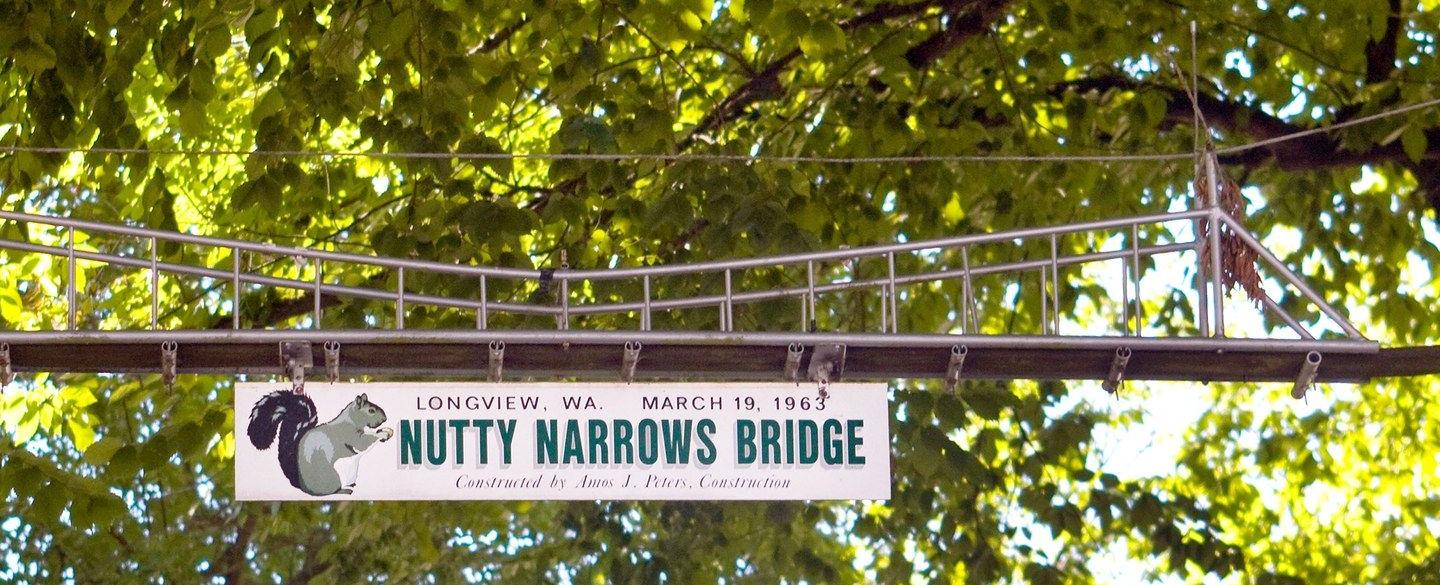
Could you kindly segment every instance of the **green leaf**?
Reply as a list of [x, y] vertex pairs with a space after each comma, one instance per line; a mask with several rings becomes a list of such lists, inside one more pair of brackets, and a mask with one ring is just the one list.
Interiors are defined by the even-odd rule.
[[70, 433], [76, 449], [85, 452], [95, 441], [95, 432], [94, 428], [87, 424], [79, 417], [71, 417], [66, 422], [66, 426]]
[[725, 11], [734, 18], [740, 21], [744, 21], [748, 19], [748, 13], [745, 6], [753, 0], [732, 0], [726, 4]]
[[257, 124], [273, 115], [282, 111], [285, 107], [285, 100], [278, 89], [273, 89], [264, 93], [257, 101], [251, 117], [252, 121]]
[[397, 46], [405, 46], [409, 44], [417, 25], [417, 16], [418, 6], [411, 5], [396, 12], [388, 30], [388, 41]]
[[18, 424], [12, 433], [12, 439], [15, 444], [22, 445], [26, 443], [33, 438], [40, 428], [41, 418], [40, 413], [41, 409], [21, 402], [21, 407], [24, 413], [20, 416]]
[[56, 64], [56, 53], [49, 45], [28, 38], [20, 41], [11, 48], [12, 56], [16, 62], [33, 74], [54, 68]]
[[1141, 495], [1132, 508], [1132, 514], [1134, 523], [1139, 526], [1152, 526], [1156, 524], [1160, 518], [1163, 510], [1160, 500], [1153, 495], [1148, 493]]
[[69, 502], [67, 491], [59, 482], [53, 480], [46, 483], [45, 487], [36, 492], [31, 503], [33, 516], [42, 522], [51, 523], [56, 521]]
[[[459, 151], [465, 153], [497, 154], [506, 152], [502, 145], [497, 139], [484, 135], [468, 138], [459, 144]], [[478, 158], [472, 160], [472, 164], [491, 169], [502, 177], [508, 177], [513, 171], [513, 159], [507, 158]]]
[[1117, 476], [1111, 473], [1102, 473], [1100, 477], [1101, 484], [1108, 489], [1113, 489], [1119, 485], [1119, 480]]
[[562, 123], [556, 135], [556, 139], [563, 151], [591, 152], [600, 153], [613, 152], [617, 146], [614, 136], [605, 121], [595, 117], [582, 115], [568, 118]]
[[749, 21], [756, 22], [762, 21], [769, 17], [774, 5], [774, 0], [744, 0], [744, 11]]
[[840, 27], [833, 22], [821, 20], [811, 22], [807, 32], [800, 39], [801, 50], [808, 56], [823, 56], [843, 48], [846, 41], [844, 33]]
[[1015, 401], [1014, 395], [1002, 387], [998, 387], [993, 384], [981, 384], [973, 386], [969, 392], [965, 392], [962, 396], [973, 411], [988, 420], [995, 420], [999, 419], [1001, 412], [1006, 406], [1013, 405]]
[[132, 445], [125, 445], [114, 451], [105, 468], [105, 474], [108, 480], [113, 483], [128, 482], [140, 468], [140, 462], [138, 450]]
[[108, 0], [105, 4], [105, 17], [106, 21], [112, 24], [117, 24], [129, 9], [134, 0]]
[[1418, 125], [1410, 125], [1400, 136], [1402, 147], [1407, 157], [1413, 162], [1419, 163], [1423, 158], [1427, 149], [1427, 138], [1422, 128]]
[[0, 317], [5, 323], [14, 327], [21, 323], [23, 315], [23, 306], [18, 291], [13, 287], [0, 287]]
[[119, 438], [106, 436], [96, 441], [84, 450], [84, 460], [88, 463], [97, 467], [106, 465], [112, 457], [124, 444]]
[[120, 498], [110, 494], [105, 494], [104, 496], [93, 498], [90, 504], [90, 515], [93, 522], [98, 525], [103, 526], [112, 525], [126, 515], [126, 506]]

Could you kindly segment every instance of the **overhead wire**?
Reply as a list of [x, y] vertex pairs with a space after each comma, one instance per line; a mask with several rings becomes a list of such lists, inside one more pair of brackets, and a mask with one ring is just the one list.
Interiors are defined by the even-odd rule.
[[[855, 156], [784, 155], [704, 153], [583, 153], [412, 151], [377, 152], [353, 150], [271, 150], [115, 147], [85, 146], [37, 146], [0, 144], [0, 153], [63, 154], [98, 154], [207, 157], [325, 158], [504, 160], [568, 161], [643, 161], [678, 162], [819, 164], [853, 165], [874, 164], [906, 164], [936, 162], [1101, 162], [1169, 161], [1192, 159], [1195, 152], [1116, 154], [1018, 154]], [[1215, 149], [1217, 155], [1231, 155], [1406, 114], [1440, 105], [1439, 97], [1355, 118], [1260, 140]]]

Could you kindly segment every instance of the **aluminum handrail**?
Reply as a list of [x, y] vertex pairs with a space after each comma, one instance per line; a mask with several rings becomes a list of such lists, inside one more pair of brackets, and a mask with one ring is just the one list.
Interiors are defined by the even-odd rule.
[[[230, 279], [233, 275], [229, 271], [183, 264], [160, 262], [100, 252], [76, 249], [73, 256], [80, 259], [144, 269], [155, 268], [166, 273], [220, 280]], [[452, 308], [478, 310], [482, 309], [528, 315], [561, 315], [561, 308], [557, 306], [472, 300], [413, 293], [405, 293], [405, 300], [410, 303]], [[399, 294], [390, 290], [322, 283], [318, 288], [324, 294], [341, 295], [372, 300], [399, 301]], [[651, 310], [671, 310], [714, 307], [725, 302], [727, 297], [721, 294], [650, 301]], [[735, 303], [747, 303], [806, 295], [811, 291], [807, 286], [734, 293], [728, 298]], [[1051, 259], [1008, 262], [971, 267], [969, 274], [973, 276], [1018, 272], [1052, 266]], [[591, 315], [621, 313], [644, 310], [644, 302], [596, 303], [570, 306], [572, 315]], [[238, 279], [244, 283], [302, 290], [316, 290], [315, 282], [241, 272]], [[890, 278], [877, 278], [857, 281], [834, 282], [813, 287], [815, 293], [829, 293], [889, 286]], [[965, 270], [943, 269], [895, 277], [894, 283], [901, 285], [965, 277]], [[1126, 257], [1134, 252], [1125, 250], [1062, 256], [1055, 261], [1061, 267]], [[65, 257], [71, 252], [66, 248], [0, 239], [0, 248]], [[1144, 257], [1168, 253], [1190, 251], [1194, 244], [1186, 242], [1139, 248], [1139, 253]]]
[[[607, 269], [557, 269], [550, 273], [555, 280], [608, 280], [649, 276], [661, 276], [791, 265], [801, 263], [876, 257], [890, 254], [1000, 242], [1039, 236], [1056, 235], [1208, 217], [1211, 210], [1187, 210], [1114, 219], [961, 236], [896, 244], [885, 244], [837, 250], [700, 262], [691, 264]], [[202, 245], [275, 255], [297, 256], [312, 259], [475, 276], [527, 279], [539, 279], [545, 271], [461, 264], [326, 251], [307, 248], [264, 244], [74, 219], [0, 210], [0, 219], [36, 223], [106, 233], [158, 239], [164, 241]]]
[[[477, 327], [486, 328], [488, 312], [555, 316], [558, 329], [568, 329], [570, 316], [641, 312], [642, 329], [648, 330], [652, 311], [720, 307], [722, 331], [733, 332], [733, 304], [796, 297], [802, 298], [802, 322], [814, 320], [816, 294], [880, 288], [882, 305], [889, 303], [887, 332], [898, 335], [897, 286], [964, 278], [962, 323], [973, 321], [971, 277], [1041, 270], [1043, 299], [1041, 320], [1046, 333], [1059, 334], [1059, 267], [1128, 258], [1139, 296], [1139, 258], [1184, 251], [1202, 252], [1199, 230], [1191, 241], [1150, 246], [1138, 244], [1138, 226], [1188, 220], [1209, 227], [1211, 272], [1215, 272], [1217, 227], [1223, 222], [1284, 279], [1337, 324], [1352, 339], [1365, 340], [1356, 328], [1222, 209], [1212, 206], [1198, 209], [884, 245], [676, 265], [590, 270], [559, 269], [552, 271], [492, 267], [357, 254], [258, 243], [2, 210], [0, 218], [66, 228], [69, 234], [64, 247], [9, 240], [0, 241], [0, 248], [66, 257], [68, 276], [66, 286], [70, 330], [75, 330], [74, 271], [78, 259], [151, 270], [151, 327], [157, 327], [159, 272], [232, 281], [237, 302], [241, 283], [314, 291], [317, 327], [323, 294], [396, 302], [396, 327], [403, 329], [404, 303], [477, 310]], [[477, 300], [404, 292], [405, 269], [480, 277], [483, 298]], [[561, 298], [556, 305], [492, 301], [485, 297], [486, 278], [559, 280]], [[575, 304], [569, 299], [570, 281], [607, 281], [628, 278], [643, 278], [644, 301]], [[393, 290], [323, 283], [320, 261], [398, 269], [399, 286]], [[651, 277], [724, 272], [725, 294], [656, 299], [651, 296]], [[970, 266], [969, 246], [1027, 240], [1049, 236], [1049, 258]], [[804, 264], [808, 278], [805, 286], [742, 291], [732, 291], [732, 271]], [[297, 257], [317, 262], [313, 282], [240, 271], [241, 252]], [[157, 261], [155, 244], [158, 240], [232, 250], [233, 270]], [[1115, 251], [1060, 256], [1055, 245], [1060, 235], [1129, 227], [1131, 246]], [[151, 256], [147, 259], [76, 248], [76, 230], [149, 238]], [[862, 280], [815, 282], [815, 263], [836, 260], [852, 261], [884, 257], [887, 262], [887, 277]], [[964, 269], [948, 268], [896, 275], [895, 254], [957, 248], [965, 262]], [[1202, 336], [1207, 336], [1206, 289], [1214, 286], [1216, 336], [1223, 336], [1219, 279], [1214, 273], [1207, 279], [1197, 279]], [[1315, 338], [1268, 295], [1261, 304], [1307, 341]], [[1054, 306], [1053, 326], [1048, 304]]]

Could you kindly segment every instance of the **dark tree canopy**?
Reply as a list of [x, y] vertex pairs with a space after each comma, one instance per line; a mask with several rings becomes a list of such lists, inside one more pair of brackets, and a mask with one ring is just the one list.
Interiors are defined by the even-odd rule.
[[[0, 147], [96, 148], [92, 152], [0, 152], [4, 208], [376, 254], [520, 267], [583, 266], [637, 265], [929, 238], [1185, 207], [1192, 161], [849, 164], [667, 160], [576, 161], [395, 157], [313, 153], [610, 153], [862, 156], [1189, 152], [1196, 138], [1187, 92], [1191, 21], [1198, 23], [1198, 107], [1220, 147], [1263, 140], [1440, 97], [1436, 2], [1029, 0], [492, 2], [487, 0], [211, 1], [195, 0], [9, 0], [0, 4]], [[1142, 384], [1114, 405], [1085, 385], [967, 382], [957, 393], [916, 381], [893, 385], [894, 498], [889, 503], [459, 503], [240, 504], [233, 502], [231, 379], [187, 376], [169, 393], [156, 376], [24, 375], [0, 400], [0, 492], [5, 492], [0, 579], [33, 582], [238, 582], [452, 582], [464, 579], [654, 582], [1104, 582], [1091, 558], [1125, 558], [1147, 577], [1267, 583], [1429, 582], [1440, 569], [1440, 411], [1431, 377], [1332, 388], [1317, 408], [1299, 408], [1279, 386]], [[1440, 206], [1440, 110], [1430, 109], [1224, 156], [1227, 173], [1246, 187], [1248, 223], [1375, 338], [1396, 345], [1438, 338], [1435, 209]], [[1167, 394], [1201, 392], [1212, 406], [1199, 416], [1169, 473], [1151, 477], [1115, 472], [1100, 440], [1142, 422]], [[63, 327], [63, 262], [4, 252], [0, 315], [5, 330]], [[85, 270], [81, 321], [107, 329], [145, 321], [148, 309], [141, 275]], [[208, 283], [167, 278], [165, 327], [225, 327], [231, 315]], [[903, 331], [949, 331], [959, 289], [940, 285], [909, 294], [900, 307]], [[238, 309], [248, 327], [293, 327], [314, 300], [299, 294], [249, 294]], [[982, 298], [987, 332], [1007, 332], [1038, 321], [1038, 307], [1008, 300], [999, 286]], [[1187, 303], [1147, 297], [1149, 328], [1179, 333]], [[879, 316], [838, 302], [817, 317], [827, 330], [868, 326]], [[361, 328], [375, 307], [327, 300], [326, 326]], [[1108, 291], [1077, 273], [1065, 283], [1070, 317]], [[735, 315], [749, 326], [797, 327], [795, 311], [758, 308]], [[408, 327], [470, 327], [460, 312], [415, 309]], [[714, 329], [714, 314], [667, 314], [656, 327]], [[437, 277], [415, 288], [469, 294], [476, 285]], [[343, 283], [391, 284], [389, 273], [330, 274]], [[8, 222], [6, 234], [52, 243], [56, 234]], [[176, 246], [161, 251], [170, 262], [220, 263]], [[545, 321], [506, 317], [495, 326], [545, 328]], [[492, 293], [515, 299], [535, 291], [512, 287]], [[576, 327], [613, 326], [596, 317]]]

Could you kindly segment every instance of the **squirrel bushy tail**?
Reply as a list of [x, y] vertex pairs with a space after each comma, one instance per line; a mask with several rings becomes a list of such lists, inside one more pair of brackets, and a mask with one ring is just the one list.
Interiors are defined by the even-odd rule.
[[298, 461], [298, 447], [300, 438], [317, 424], [315, 405], [309, 397], [286, 390], [280, 390], [266, 395], [260, 399], [252, 409], [247, 429], [248, 438], [257, 449], [267, 449], [278, 435], [278, 458], [283, 473], [293, 486], [301, 489]]

